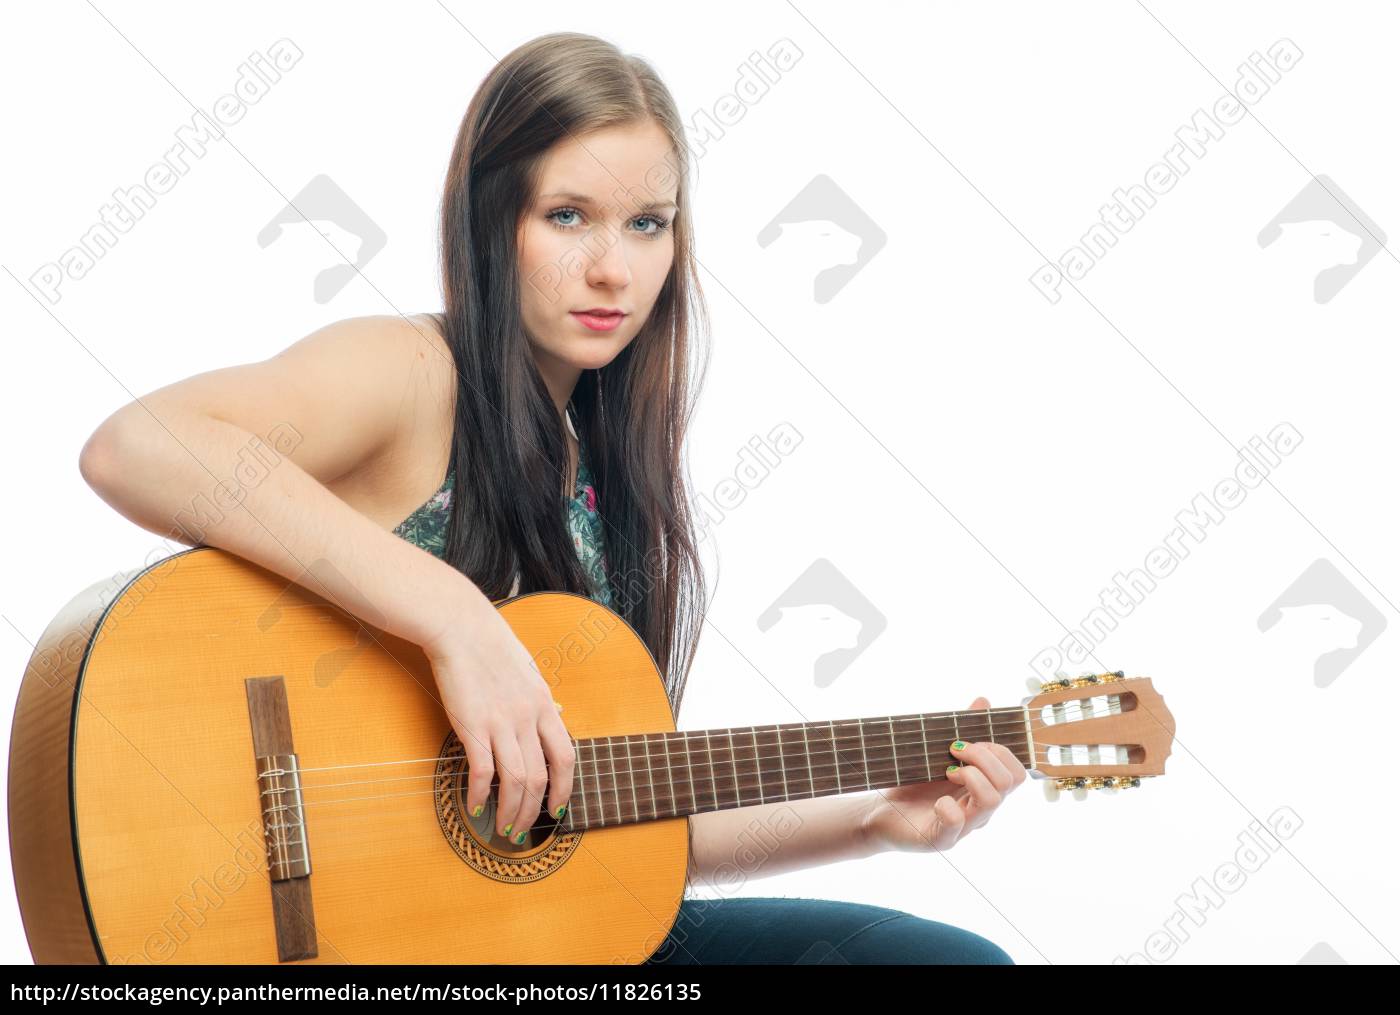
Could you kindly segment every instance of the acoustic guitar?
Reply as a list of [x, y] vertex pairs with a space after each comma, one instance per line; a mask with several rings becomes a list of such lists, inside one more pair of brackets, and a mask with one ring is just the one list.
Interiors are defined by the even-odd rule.
[[674, 924], [687, 882], [689, 814], [942, 779], [954, 739], [1003, 743], [1037, 775], [1064, 786], [1125, 787], [1164, 771], [1175, 723], [1149, 680], [1109, 674], [1059, 681], [1012, 707], [677, 732], [660, 673], [645, 645], [620, 615], [579, 594], [523, 594], [495, 604], [548, 680], [576, 749], [573, 797], [562, 820], [541, 812], [519, 845], [496, 834], [495, 793], [479, 818], [465, 813], [465, 756], [440, 702], [432, 669], [420, 648], [365, 624], [303, 587], [220, 549], [201, 545], [137, 571], [113, 594], [98, 583], [69, 602], [46, 630], [23, 677], [13, 727], [8, 777], [12, 864], [27, 939], [38, 963], [641, 963], [659, 948]]

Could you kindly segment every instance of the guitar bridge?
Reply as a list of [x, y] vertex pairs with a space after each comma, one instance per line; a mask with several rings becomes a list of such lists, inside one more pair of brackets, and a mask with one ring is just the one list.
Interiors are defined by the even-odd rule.
[[318, 957], [318, 947], [311, 890], [310, 863], [298, 760], [294, 750], [289, 707], [284, 679], [280, 675], [245, 679], [260, 807], [264, 825], [278, 960], [285, 962]]
[[311, 870], [298, 762], [296, 754], [262, 756], [258, 758], [258, 778], [270, 878], [275, 882], [310, 875]]

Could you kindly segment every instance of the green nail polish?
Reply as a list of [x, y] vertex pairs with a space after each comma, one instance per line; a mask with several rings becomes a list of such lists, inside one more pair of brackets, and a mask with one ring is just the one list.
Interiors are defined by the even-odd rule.
[[484, 805], [478, 804], [472, 813], [473, 813], [473, 817], [479, 817], [483, 811]]
[[960, 766], [956, 764], [952, 764], [947, 767], [946, 773], [951, 773], [956, 770], [960, 768]]
[[951, 748], [953, 750], [965, 750], [967, 745], [962, 740], [957, 740], [952, 743]]
[[522, 831], [517, 834], [515, 841], [518, 844], [524, 843], [526, 832]]
[[513, 823], [508, 823], [504, 828], [503, 834], [508, 837], [510, 834]]
[[559, 806], [555, 812], [555, 818], [562, 818], [567, 808], [567, 803]]

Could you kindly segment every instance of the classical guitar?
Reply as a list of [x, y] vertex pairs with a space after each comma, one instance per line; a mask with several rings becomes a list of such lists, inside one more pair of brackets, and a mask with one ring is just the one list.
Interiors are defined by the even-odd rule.
[[645, 645], [620, 615], [580, 595], [547, 592], [521, 595], [495, 604], [549, 680], [575, 745], [577, 774], [564, 819], [541, 812], [520, 845], [495, 834], [495, 797], [479, 818], [465, 814], [465, 758], [436, 694], [435, 678], [420, 648], [362, 623], [306, 589], [218, 548], [195, 547], [132, 574], [113, 595], [97, 584], [68, 603], [45, 632], [24, 675], [12, 732], [9, 777], [10, 850], [26, 935], [38, 963], [639, 963], [656, 950], [672, 928], [684, 892], [688, 862], [687, 814], [942, 779], [953, 739], [1004, 743], [1036, 774], [1065, 786], [1124, 787], [1164, 771], [1175, 723], [1149, 680], [1113, 674], [1059, 681], [1012, 707], [677, 732], [659, 672]]

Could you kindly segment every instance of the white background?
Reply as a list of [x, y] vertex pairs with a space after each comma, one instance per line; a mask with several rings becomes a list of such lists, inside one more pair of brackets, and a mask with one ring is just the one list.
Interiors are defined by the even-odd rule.
[[[894, 907], [983, 933], [1024, 963], [1109, 962], [1136, 952], [1171, 920], [1182, 894], [1232, 860], [1249, 823], [1290, 807], [1303, 825], [1199, 925], [1180, 919], [1174, 962], [1295, 962], [1322, 942], [1348, 962], [1393, 962], [1400, 951], [1391, 778], [1393, 719], [1384, 697], [1400, 662], [1395, 478], [1400, 143], [1396, 133], [1395, 23], [1386, 4], [1182, 3], [986, 4], [755, 2], [707, 11], [650, 4], [461, 4], [253, 3], [226, 6], [98, 1], [10, 9], [0, 38], [6, 145], [0, 291], [6, 347], [0, 402], [8, 444], [0, 665], [14, 694], [34, 640], [77, 590], [140, 562], [157, 540], [110, 510], [80, 479], [77, 452], [96, 424], [132, 397], [205, 369], [264, 358], [336, 318], [440, 309], [436, 219], [445, 165], [463, 109], [495, 58], [545, 31], [591, 31], [651, 60], [689, 122], [733, 91], [748, 57], [788, 38], [803, 57], [704, 152], [693, 191], [714, 355], [691, 437], [690, 470], [698, 494], [735, 475], [745, 443], [787, 422], [805, 439], [710, 532], [715, 595], [681, 720], [686, 729], [963, 708], [980, 693], [1002, 706], [1020, 702], [1034, 657], [1081, 623], [1117, 571], [1139, 566], [1195, 498], [1235, 471], [1235, 447], [1288, 421], [1305, 441], [1201, 542], [1073, 673], [1102, 666], [1153, 677], [1179, 723], [1166, 777], [1127, 792], [1048, 802], [1033, 781], [948, 854], [891, 854], [742, 883], [738, 894], [840, 898]], [[286, 37], [305, 55], [86, 276], [50, 305], [28, 279], [81, 240], [117, 187], [131, 187], [176, 144], [175, 131], [237, 83], [241, 61]], [[1304, 54], [1089, 271], [1052, 305], [1028, 280], [1080, 239], [1118, 188], [1140, 183], [1193, 119], [1239, 81], [1239, 64], [1287, 38]], [[885, 616], [889, 627], [827, 688], [814, 685], [809, 661], [777, 651], [756, 619], [816, 558], [828, 559]], [[819, 173], [884, 230], [885, 247], [826, 304], [813, 301], [810, 272], [758, 232]], [[1317, 631], [1257, 628], [1258, 617], [1308, 565], [1325, 558], [1388, 620], [1388, 629], [1327, 688], [1313, 684]], [[332, 301], [315, 303], [310, 280], [329, 263], [326, 243], [304, 224], [264, 251], [255, 234], [310, 178], [327, 173], [388, 233], [388, 246]], [[1295, 234], [1262, 249], [1257, 235], [1317, 174], [1329, 177], [1390, 239], [1328, 303], [1315, 301], [1311, 276], [1333, 262]], [[0, 961], [30, 961], [13, 894], [0, 892]]]

